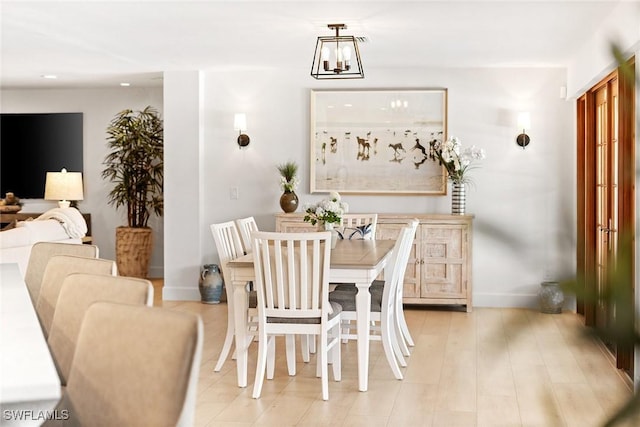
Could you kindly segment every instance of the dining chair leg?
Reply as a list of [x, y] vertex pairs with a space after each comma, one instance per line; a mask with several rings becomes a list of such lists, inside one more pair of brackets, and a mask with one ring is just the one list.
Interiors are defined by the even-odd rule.
[[394, 323], [389, 324], [389, 332], [391, 335], [390, 340], [394, 354], [398, 362], [401, 367], [406, 367], [407, 365], [402, 349], [403, 340], [402, 336], [397, 333], [396, 327]]
[[340, 331], [340, 324], [338, 323], [332, 330], [332, 339], [336, 338], [336, 340], [331, 351], [331, 356], [330, 361], [332, 365], [333, 372], [333, 376], [335, 381], [341, 381], [341, 354]]
[[270, 380], [274, 378], [275, 368], [275, 357], [276, 345], [275, 337], [271, 337], [267, 344], [267, 379]]
[[402, 300], [397, 301], [398, 306], [397, 313], [397, 318], [399, 322], [401, 331], [402, 331], [402, 336], [408, 345], [412, 347], [415, 346], [414, 342], [411, 335], [407, 324], [402, 305]]
[[388, 322], [381, 321], [381, 338], [385, 355], [387, 359], [389, 365], [396, 379], [402, 380], [403, 378], [402, 372], [400, 370], [393, 347], [392, 340], [393, 336], [388, 329], [393, 325], [389, 325]]
[[314, 354], [316, 353], [316, 336], [314, 335], [307, 335], [309, 353]]
[[285, 334], [286, 348], [286, 353], [288, 372], [290, 376], [296, 376], [296, 366], [295, 359], [296, 361], [295, 352], [295, 334]]
[[397, 337], [397, 342], [401, 352], [406, 357], [410, 356], [410, 352], [400, 324], [400, 320], [397, 314], [394, 318], [394, 330]]
[[310, 350], [309, 348], [310, 344], [311, 336], [307, 335], [300, 335], [300, 341], [301, 351], [303, 362], [308, 363], [310, 360]]
[[214, 372], [219, 372], [223, 365], [229, 355], [230, 350], [234, 340], [234, 329], [233, 318], [230, 314], [228, 317], [229, 318], [228, 322], [226, 335], [222, 350], [219, 357], [214, 369]]
[[258, 357], [256, 367], [256, 372], [252, 397], [256, 399], [260, 397], [263, 384], [264, 380], [266, 365], [268, 357], [268, 349], [269, 345], [274, 345], [276, 343], [271, 344], [270, 341], [276, 339], [273, 336], [269, 338], [269, 342], [267, 342], [267, 335], [263, 332], [259, 332], [259, 340]]
[[320, 350], [318, 356], [320, 362], [321, 376], [322, 390], [322, 394], [323, 400], [327, 401], [329, 397], [328, 386], [328, 354], [327, 350], [328, 342], [328, 337], [327, 333], [320, 334]]

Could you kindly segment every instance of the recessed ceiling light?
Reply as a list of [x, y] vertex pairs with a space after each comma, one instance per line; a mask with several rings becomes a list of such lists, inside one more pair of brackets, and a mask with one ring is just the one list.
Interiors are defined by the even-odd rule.
[[130, 83], [126, 82], [122, 82], [121, 81], [120, 86], [125, 87], [129, 87], [130, 85]]
[[47, 79], [57, 79], [57, 75], [47, 74], [41, 76], [44, 78]]

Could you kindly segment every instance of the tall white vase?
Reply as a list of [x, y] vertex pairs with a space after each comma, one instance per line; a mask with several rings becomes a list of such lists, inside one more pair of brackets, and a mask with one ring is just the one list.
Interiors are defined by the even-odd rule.
[[336, 230], [334, 228], [334, 224], [325, 222], [324, 227], [325, 231], [330, 231], [331, 233], [331, 249], [334, 249], [336, 246], [338, 238], [338, 234]]

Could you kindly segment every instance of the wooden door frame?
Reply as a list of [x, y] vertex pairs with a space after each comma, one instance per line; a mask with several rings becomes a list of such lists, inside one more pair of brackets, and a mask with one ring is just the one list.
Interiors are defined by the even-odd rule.
[[[635, 152], [635, 81], [624, 78], [620, 69], [616, 69], [577, 100], [576, 109], [577, 127], [576, 131], [577, 151], [577, 276], [578, 284], [587, 295], [596, 295], [596, 262], [595, 258], [596, 236], [594, 232], [596, 225], [595, 205], [596, 201], [595, 114], [595, 91], [616, 77], [618, 86], [618, 146], [619, 150], [618, 191], [618, 236], [635, 236]], [[618, 239], [618, 251], [623, 251], [630, 256], [631, 263], [625, 273], [625, 277], [629, 277], [635, 291], [635, 240]], [[584, 316], [585, 326], [595, 326], [595, 304], [582, 298], [577, 299], [577, 312]], [[633, 349], [618, 348], [617, 352], [616, 363], [619, 368], [629, 367], [633, 376]], [[628, 63], [633, 70], [635, 66], [635, 58], [631, 58]]]

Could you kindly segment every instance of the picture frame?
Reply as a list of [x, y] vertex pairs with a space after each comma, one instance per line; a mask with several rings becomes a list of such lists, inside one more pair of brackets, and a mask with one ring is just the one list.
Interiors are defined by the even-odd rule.
[[427, 88], [423, 89], [388, 89], [310, 90], [310, 193], [337, 192], [347, 194], [434, 195], [445, 195], [447, 191], [447, 177], [445, 168], [430, 154], [431, 142], [447, 140], [447, 104], [448, 92], [446, 88]]

